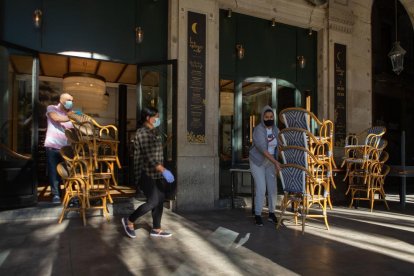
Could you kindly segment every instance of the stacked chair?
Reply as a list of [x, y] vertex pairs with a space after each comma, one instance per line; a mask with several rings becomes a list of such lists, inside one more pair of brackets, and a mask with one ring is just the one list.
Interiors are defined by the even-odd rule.
[[[75, 211], [79, 212], [82, 219], [85, 226], [86, 224], [85, 211], [85, 197], [87, 189], [87, 185], [85, 181], [84, 182], [84, 177], [80, 176], [77, 172], [81, 172], [78, 167], [80, 164], [76, 162], [72, 162], [69, 167], [68, 163], [62, 162], [57, 165], [57, 171], [63, 182], [64, 186], [65, 194], [63, 198], [63, 209], [58, 221], [60, 223], [61, 223], [66, 213], [70, 211]], [[71, 206], [70, 204], [72, 200], [76, 200], [74, 199], [78, 200], [78, 205]]]
[[[332, 206], [330, 199], [330, 186], [334, 185], [332, 173], [332, 169], [335, 165], [332, 154], [333, 144], [333, 123], [328, 120], [320, 121], [313, 113], [301, 108], [289, 108], [281, 111], [279, 115], [280, 120], [285, 124], [286, 128], [280, 131], [279, 136], [280, 153], [284, 163], [281, 167], [280, 176], [284, 192], [284, 197], [281, 206], [281, 215], [277, 227], [279, 228], [282, 222], [289, 204], [293, 204], [293, 212], [296, 225], [300, 215], [302, 221], [302, 233], [304, 233], [306, 218], [323, 218], [327, 229], [329, 230], [329, 226], [327, 218], [327, 205]], [[319, 206], [322, 214], [310, 210], [313, 205]], [[314, 131], [313, 122], [319, 131]]]
[[[115, 164], [119, 169], [121, 166], [118, 156], [118, 131], [116, 127], [112, 125], [103, 126], [99, 124], [91, 117], [85, 114], [71, 114], [69, 117], [75, 128], [66, 130], [65, 134], [71, 145], [61, 148], [60, 153], [64, 160], [66, 170], [61, 170], [63, 179], [65, 179], [65, 196], [63, 202], [63, 210], [58, 222], [61, 222], [66, 213], [71, 210], [76, 210], [81, 212], [83, 219], [85, 216], [85, 210], [92, 209], [100, 209], [105, 217], [109, 220], [109, 215], [107, 206], [107, 202], [113, 203], [110, 193], [110, 185], [117, 185], [115, 174]], [[79, 206], [75, 208], [70, 207], [70, 200], [75, 197], [79, 198]], [[72, 183], [78, 183], [78, 186], [71, 184]], [[73, 192], [75, 186], [77, 193]]]
[[[91, 172], [90, 166], [86, 158], [79, 158], [77, 153], [74, 151], [72, 146], [66, 146], [61, 148], [60, 153], [68, 170], [67, 171], [70, 180], [76, 179], [77, 183], [82, 184], [82, 195], [75, 195], [71, 196], [71, 187], [65, 186], [65, 194], [63, 202], [63, 207], [62, 214], [59, 220], [59, 224], [61, 222], [66, 212], [71, 210], [70, 203], [70, 198], [78, 197], [79, 207], [82, 211], [81, 214], [85, 217], [85, 211], [89, 209], [100, 209], [109, 222], [109, 213], [107, 207], [107, 200], [109, 196], [109, 182], [111, 178], [111, 174], [106, 172], [102, 172], [98, 169]], [[91, 204], [92, 201], [95, 204]], [[85, 218], [84, 223], [85, 225]]]
[[[384, 185], [384, 181], [391, 168], [385, 164], [389, 156], [385, 149], [387, 145], [387, 141], [382, 138], [386, 131], [385, 127], [376, 126], [369, 128], [358, 134], [353, 134], [346, 137], [345, 153], [343, 162], [341, 166], [346, 168], [346, 173], [344, 180], [348, 179], [348, 188], [345, 194], [351, 193], [351, 202], [349, 206], [351, 208], [356, 200], [366, 200], [370, 202], [370, 210], [373, 211], [374, 204], [375, 200], [379, 200], [383, 201], [387, 209], [389, 209], [385, 196]], [[379, 199], [375, 198], [375, 194], [379, 194]]]
[[287, 108], [281, 111], [279, 115], [279, 120], [284, 124], [286, 128], [291, 128], [293, 127], [305, 129], [310, 132], [314, 134], [317, 138], [328, 142], [329, 147], [329, 151], [327, 153], [333, 168], [337, 167], [334, 160], [333, 155], [333, 142], [334, 126], [332, 120], [325, 120], [321, 121], [317, 118], [315, 114], [305, 109], [297, 107], [290, 107], [292, 108]]
[[115, 174], [115, 163], [119, 169], [121, 166], [118, 155], [118, 145], [119, 147], [118, 131], [115, 125], [107, 125], [103, 126], [98, 123], [91, 117], [85, 114], [80, 114], [80, 115], [73, 113], [69, 117], [74, 126], [79, 142], [83, 143], [86, 147], [95, 166], [98, 167], [98, 162], [104, 162], [109, 166], [108, 170], [112, 173], [112, 184], [116, 186], [117, 184]]

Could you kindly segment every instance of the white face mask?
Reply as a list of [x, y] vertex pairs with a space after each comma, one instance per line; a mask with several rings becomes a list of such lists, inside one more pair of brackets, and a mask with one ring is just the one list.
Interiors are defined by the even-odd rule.
[[154, 122], [153, 126], [156, 127], [160, 126], [161, 122], [160, 118], [155, 118], [155, 122]]

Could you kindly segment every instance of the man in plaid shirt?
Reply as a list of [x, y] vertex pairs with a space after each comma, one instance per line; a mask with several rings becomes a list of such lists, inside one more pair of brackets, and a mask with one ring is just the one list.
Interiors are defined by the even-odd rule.
[[173, 174], [163, 166], [163, 149], [161, 136], [157, 128], [160, 124], [160, 120], [158, 110], [154, 108], [143, 108], [141, 115], [141, 127], [137, 129], [134, 141], [134, 169], [136, 180], [140, 182], [143, 193], [147, 198], [146, 203], [141, 205], [128, 217], [124, 217], [121, 222], [126, 233], [130, 238], [135, 238], [134, 222], [140, 217], [151, 210], [153, 221], [153, 228], [150, 232], [150, 235], [156, 237], [170, 237], [172, 234], [161, 229], [161, 219], [163, 211], [163, 205], [165, 197], [165, 182], [171, 183], [175, 181]]

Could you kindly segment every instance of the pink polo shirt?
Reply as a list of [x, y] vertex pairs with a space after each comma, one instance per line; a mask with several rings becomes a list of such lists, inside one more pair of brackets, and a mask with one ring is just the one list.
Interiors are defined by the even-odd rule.
[[56, 113], [63, 116], [67, 115], [67, 113], [59, 108], [59, 104], [57, 105], [48, 105], [46, 114], [47, 118], [47, 129], [45, 141], [44, 146], [49, 148], [60, 149], [64, 146], [68, 145], [68, 141], [65, 135], [64, 131], [69, 128], [73, 128], [72, 122], [57, 122], [51, 119], [49, 115], [52, 111]]

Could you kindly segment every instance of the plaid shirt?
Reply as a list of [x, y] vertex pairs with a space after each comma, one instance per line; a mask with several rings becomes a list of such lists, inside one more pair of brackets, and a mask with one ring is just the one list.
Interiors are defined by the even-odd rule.
[[157, 128], [150, 129], [145, 126], [137, 129], [136, 134], [134, 140], [134, 169], [136, 185], [139, 181], [141, 176], [141, 172], [144, 171], [147, 175], [153, 179], [159, 179], [163, 178], [162, 174], [156, 171], [155, 167], [159, 164], [163, 164], [163, 155], [162, 138]]

